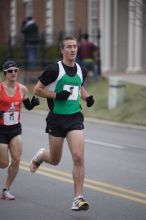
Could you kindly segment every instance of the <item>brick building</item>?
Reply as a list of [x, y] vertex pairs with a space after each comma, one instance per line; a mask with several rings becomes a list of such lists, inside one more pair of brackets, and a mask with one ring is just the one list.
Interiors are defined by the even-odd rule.
[[12, 45], [18, 44], [22, 42], [22, 35], [20, 32], [20, 26], [24, 19], [28, 16], [32, 16], [36, 21], [39, 27], [40, 35], [44, 35], [47, 44], [52, 44], [58, 41], [62, 34], [73, 34], [77, 36], [82, 32], [88, 32], [91, 40], [97, 44], [97, 33], [99, 21], [98, 14], [99, 14], [98, 10], [99, 8], [98, 4], [99, 0], [1, 0], [0, 3], [1, 12], [0, 17], [0, 26], [1, 30], [0, 35], [0, 44], [6, 44], [10, 38]]
[[[60, 38], [63, 34], [73, 34], [78, 37], [82, 33], [89, 32], [90, 40], [98, 45], [98, 29], [100, 26], [101, 40], [100, 50], [101, 58], [102, 72], [114, 72], [145, 73], [146, 71], [146, 15], [146, 0], [0, 0], [0, 6], [1, 10], [0, 17], [0, 45], [7, 45], [7, 43], [11, 41], [11, 45], [17, 45], [22, 43], [23, 36], [20, 32], [20, 27], [23, 20], [28, 16], [33, 16], [39, 27], [40, 36], [44, 36], [46, 45], [57, 44]], [[0, 51], [3, 57], [3, 52]]]
[[[0, 44], [5, 44], [9, 41], [8, 40], [10, 29], [10, 19], [7, 18], [10, 18], [10, 0], [1, 0], [0, 3], [1, 12], [0, 15], [0, 31], [1, 29], [0, 34]], [[8, 21], [9, 19], [9, 23]]]

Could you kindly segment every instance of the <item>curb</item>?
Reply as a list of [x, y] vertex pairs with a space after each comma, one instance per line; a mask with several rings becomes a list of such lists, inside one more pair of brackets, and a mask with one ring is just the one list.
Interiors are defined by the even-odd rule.
[[105, 120], [98, 119], [92, 118], [86, 118], [85, 116], [85, 121], [88, 122], [97, 123], [101, 124], [114, 126], [116, 127], [120, 127], [132, 129], [146, 130], [146, 126], [138, 125], [124, 123], [116, 122]]
[[[89, 122], [101, 124], [113, 126], [117, 127], [121, 127], [126, 128], [133, 129], [146, 130], [146, 126], [138, 125], [123, 123], [122, 123], [111, 121], [98, 119], [85, 117], [85, 122]], [[44, 115], [46, 114], [47, 116], [48, 112], [49, 111], [42, 110], [34, 110], [31, 112]], [[22, 112], [28, 112], [27, 110], [23, 109], [22, 108]]]

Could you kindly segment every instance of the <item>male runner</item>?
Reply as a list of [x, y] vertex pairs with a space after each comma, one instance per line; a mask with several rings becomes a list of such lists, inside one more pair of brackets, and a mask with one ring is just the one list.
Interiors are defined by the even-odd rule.
[[94, 102], [93, 96], [89, 96], [85, 89], [82, 87], [87, 73], [85, 69], [80, 67], [75, 61], [77, 53], [77, 40], [73, 36], [69, 36], [64, 38], [60, 46], [61, 52], [63, 59], [57, 63], [48, 67], [46, 71], [43, 72], [34, 88], [34, 93], [41, 97], [47, 98], [48, 104], [50, 111], [46, 119], [46, 132], [49, 133], [49, 148], [47, 149], [41, 148], [32, 159], [30, 166], [31, 172], [35, 172], [43, 161], [44, 162], [54, 165], [57, 165], [61, 159], [64, 140], [66, 137], [68, 144], [72, 157], [73, 163], [74, 196], [74, 200], [71, 209], [75, 211], [86, 210], [90, 207], [88, 203], [83, 196], [84, 168], [84, 145], [83, 130], [84, 126], [83, 124], [84, 118], [81, 109], [80, 96], [86, 101], [88, 107], [92, 106]]
[[[1, 195], [1, 199], [14, 200], [15, 196], [10, 193], [10, 188], [18, 172], [19, 168], [20, 159], [22, 151], [22, 141], [21, 132], [22, 134], [20, 119], [21, 104], [23, 103], [26, 109], [29, 110], [33, 109], [37, 105], [39, 105], [39, 99], [34, 96], [30, 102], [28, 95], [28, 89], [23, 85], [17, 82], [17, 77], [19, 69], [15, 61], [9, 60], [4, 63], [3, 67], [4, 77], [4, 81], [0, 83], [0, 168], [4, 169], [8, 167], [8, 173], [4, 188], [3, 189]], [[9, 152], [11, 159], [9, 166]]]

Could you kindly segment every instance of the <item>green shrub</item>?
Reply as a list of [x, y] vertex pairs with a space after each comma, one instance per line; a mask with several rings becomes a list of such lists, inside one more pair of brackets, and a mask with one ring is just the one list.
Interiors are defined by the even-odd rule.
[[[7, 45], [0, 45], [0, 64], [2, 67], [3, 62], [8, 58], [16, 60], [19, 65], [24, 68], [25, 68], [26, 59], [25, 54], [25, 47], [24, 49], [23, 45], [19, 45], [11, 46], [9, 49]], [[43, 68], [49, 64], [49, 63], [53, 63], [57, 61], [59, 56], [59, 51], [58, 46], [55, 45], [49, 46], [44, 45], [40, 44], [37, 49], [37, 62], [38, 68]]]
[[46, 55], [46, 59], [51, 62], [56, 62], [57, 58], [58, 60], [59, 54], [59, 50], [58, 46], [54, 45], [46, 47], [45, 46]]

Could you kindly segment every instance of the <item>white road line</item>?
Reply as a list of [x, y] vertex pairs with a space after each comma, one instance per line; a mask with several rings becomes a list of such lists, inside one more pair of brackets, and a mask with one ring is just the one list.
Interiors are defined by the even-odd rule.
[[85, 142], [93, 144], [105, 146], [113, 148], [122, 149], [126, 148], [125, 147], [120, 145], [112, 144], [105, 142], [100, 141], [96, 141], [89, 139], [85, 139]]

